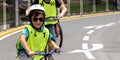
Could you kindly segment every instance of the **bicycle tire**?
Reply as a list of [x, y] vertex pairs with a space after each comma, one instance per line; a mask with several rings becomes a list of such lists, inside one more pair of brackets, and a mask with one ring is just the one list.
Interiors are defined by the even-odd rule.
[[60, 35], [56, 36], [56, 43], [61, 49], [63, 42], [63, 33], [62, 28], [60, 24], [61, 23], [57, 23], [59, 32], [59, 34]]

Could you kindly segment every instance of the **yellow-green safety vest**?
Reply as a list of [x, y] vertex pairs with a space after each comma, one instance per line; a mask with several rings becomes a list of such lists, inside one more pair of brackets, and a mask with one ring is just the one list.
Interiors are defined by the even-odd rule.
[[[35, 52], [44, 52], [45, 49], [48, 41], [49, 35], [49, 30], [48, 29], [44, 27], [43, 32], [39, 32], [35, 30], [32, 26], [28, 25], [27, 27], [29, 32], [29, 37], [27, 39], [27, 44], [30, 49]], [[39, 60], [44, 56], [37, 56], [32, 59], [34, 60]], [[17, 49], [19, 49], [21, 45], [20, 46], [20, 41], [18, 40], [17, 46], [16, 44]], [[35, 35], [36, 35], [36, 36], [35, 37]]]
[[[56, 16], [57, 15], [57, 11], [56, 4], [55, 0], [50, 0], [50, 3], [49, 4], [44, 2], [43, 0], [39, 0], [39, 4], [40, 4], [45, 8], [46, 18], [52, 16]], [[49, 22], [45, 22], [45, 25], [51, 24], [55, 24], [59, 22], [57, 21], [47, 21]]]

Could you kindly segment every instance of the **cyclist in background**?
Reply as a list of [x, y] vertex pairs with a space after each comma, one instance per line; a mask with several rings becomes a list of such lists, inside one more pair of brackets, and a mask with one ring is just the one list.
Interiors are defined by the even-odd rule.
[[17, 56], [18, 54], [19, 60], [32, 60], [33, 57], [33, 60], [41, 60], [39, 59], [43, 57], [41, 56], [35, 56], [34, 58], [35, 53], [38, 52], [44, 52], [47, 44], [48, 45], [51, 47], [51, 48], [59, 50], [60, 49], [55, 43], [55, 41], [54, 43], [52, 39], [51, 41], [52, 37], [52, 36], [47, 28], [45, 28], [44, 24], [45, 12], [44, 8], [40, 5], [38, 4], [34, 4], [36, 5], [33, 5], [29, 7], [28, 8], [26, 11], [26, 15], [30, 23], [30, 25], [29, 23], [23, 31], [22, 34], [17, 42], [16, 47], [18, 51]]
[[[59, 19], [60, 19], [64, 16], [67, 11], [67, 9], [64, 4], [61, 3], [57, 0], [34, 0], [36, 1], [32, 4], [38, 4], [42, 5], [45, 9], [46, 13], [46, 18], [52, 16], [57, 16], [58, 18]], [[55, 24], [59, 22], [56, 21], [52, 21], [54, 22], [45, 22], [45, 25], [49, 30], [53, 36], [53, 37], [54, 42], [56, 39], [54, 27]], [[60, 8], [61, 11], [59, 15], [57, 9], [58, 8]]]

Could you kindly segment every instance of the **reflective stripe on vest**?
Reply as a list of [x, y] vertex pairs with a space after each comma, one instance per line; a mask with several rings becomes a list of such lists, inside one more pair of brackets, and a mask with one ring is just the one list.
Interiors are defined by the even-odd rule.
[[[47, 17], [52, 16], [56, 16], [57, 15], [57, 11], [56, 4], [55, 0], [50, 0], [50, 3], [49, 4], [44, 2], [43, 0], [39, 0], [39, 5], [40, 3], [43, 7], [44, 5], [46, 16]], [[55, 24], [59, 21], [52, 21], [48, 22], [45, 22], [45, 25], [51, 24]]]

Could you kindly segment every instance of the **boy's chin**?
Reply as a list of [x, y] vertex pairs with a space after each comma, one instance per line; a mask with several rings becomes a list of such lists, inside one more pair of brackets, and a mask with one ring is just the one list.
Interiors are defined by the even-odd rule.
[[36, 29], [39, 29], [40, 27], [41, 26], [37, 26]]

